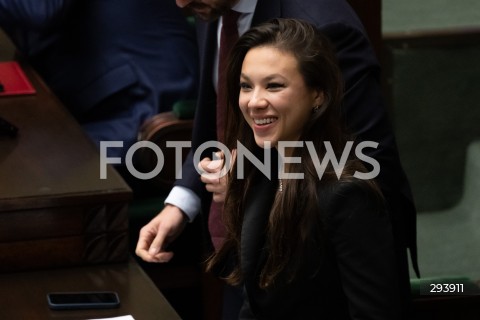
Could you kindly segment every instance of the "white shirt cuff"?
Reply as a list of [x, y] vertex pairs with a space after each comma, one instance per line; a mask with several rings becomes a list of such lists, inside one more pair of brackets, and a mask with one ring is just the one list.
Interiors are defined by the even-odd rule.
[[200, 211], [201, 207], [201, 201], [199, 197], [191, 190], [187, 188], [179, 186], [174, 186], [165, 200], [165, 204], [170, 204], [175, 206], [179, 208], [188, 216], [189, 222], [193, 221]]

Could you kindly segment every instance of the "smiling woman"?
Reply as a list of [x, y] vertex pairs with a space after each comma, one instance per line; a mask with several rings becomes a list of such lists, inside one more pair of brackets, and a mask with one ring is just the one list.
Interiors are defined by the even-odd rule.
[[242, 67], [240, 87], [239, 106], [247, 122], [253, 130], [256, 142], [262, 148], [264, 141], [271, 141], [274, 146], [279, 141], [295, 141], [299, 139], [305, 125], [317, 106], [323, 105], [324, 99], [324, 92], [318, 88], [311, 88], [307, 87], [298, 69], [296, 59], [291, 53], [283, 52], [272, 46], [252, 48], [246, 55]]
[[[273, 144], [272, 168], [286, 163], [285, 172], [272, 172], [272, 179], [267, 179], [255, 165], [243, 165], [244, 180], [238, 176], [239, 156], [229, 172], [223, 219], [228, 231], [224, 245], [209, 259], [208, 268], [218, 273], [230, 284], [242, 287], [246, 298], [239, 318], [272, 318], [279, 319], [302, 318], [367, 319], [400, 319], [402, 315], [401, 306], [404, 302], [401, 292], [400, 268], [395, 253], [391, 223], [382, 194], [374, 180], [361, 180], [356, 173], [369, 171], [356, 153], [344, 153], [345, 146], [354, 147], [344, 127], [340, 111], [343, 93], [342, 80], [330, 41], [309, 23], [291, 19], [275, 19], [268, 23], [252, 28], [241, 37], [232, 51], [227, 80], [228, 116], [225, 134], [227, 147], [231, 150], [235, 148], [238, 141], [260, 158], [265, 148]], [[337, 158], [346, 164], [338, 174], [335, 164], [328, 164], [323, 170], [317, 170], [318, 159]], [[302, 179], [284, 179], [283, 173], [302, 174]], [[308, 148], [292, 147], [304, 141]]]

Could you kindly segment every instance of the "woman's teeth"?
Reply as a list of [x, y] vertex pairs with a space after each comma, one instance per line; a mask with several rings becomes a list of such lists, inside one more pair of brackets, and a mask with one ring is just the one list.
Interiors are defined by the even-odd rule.
[[265, 118], [263, 119], [254, 119], [255, 124], [259, 125], [263, 125], [272, 123], [276, 121], [278, 119], [274, 118]]

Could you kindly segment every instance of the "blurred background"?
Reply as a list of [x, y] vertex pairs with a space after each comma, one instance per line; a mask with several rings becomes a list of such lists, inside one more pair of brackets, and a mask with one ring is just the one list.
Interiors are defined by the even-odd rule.
[[384, 51], [383, 61], [386, 94], [403, 164], [410, 180], [419, 213], [417, 230], [420, 268], [423, 277], [466, 276], [472, 279], [480, 279], [480, 71], [480, 1], [468, 0], [455, 1], [451, 0], [398, 1], [382, 0], [382, 31]]

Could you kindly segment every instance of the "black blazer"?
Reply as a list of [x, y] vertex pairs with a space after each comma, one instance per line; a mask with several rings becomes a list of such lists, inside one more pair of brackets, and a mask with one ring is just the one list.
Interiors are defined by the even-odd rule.
[[[363, 149], [365, 154], [376, 159], [381, 165], [380, 174], [377, 178], [392, 215], [397, 252], [406, 259], [406, 247], [410, 247], [413, 262], [416, 266], [416, 212], [409, 184], [400, 162], [394, 135], [387, 114], [382, 95], [379, 64], [362, 25], [352, 8], [343, 0], [259, 0], [254, 15], [252, 24], [255, 25], [275, 17], [302, 19], [313, 23], [330, 38], [336, 48], [338, 60], [344, 77], [346, 88], [343, 111], [347, 125], [360, 141], [374, 141], [379, 143], [378, 149]], [[217, 22], [206, 23], [199, 21], [197, 30], [198, 34], [201, 67], [200, 87], [193, 134], [192, 149], [183, 166], [183, 179], [176, 182], [177, 185], [186, 187], [196, 192], [202, 200], [203, 213], [207, 213], [210, 206], [211, 196], [200, 181], [193, 162], [193, 153], [201, 143], [211, 140], [216, 140], [216, 115], [215, 106], [216, 96], [212, 81], [212, 74], [216, 44]], [[408, 267], [405, 262], [404, 269], [404, 281], [409, 282]]]
[[[265, 244], [265, 228], [278, 183], [270, 181], [262, 176], [253, 187], [246, 206], [242, 230], [240, 261], [244, 280], [245, 303], [242, 309], [240, 319], [372, 319], [385, 320], [402, 318], [400, 282], [394, 250], [393, 237], [389, 216], [382, 204], [370, 189], [366, 188], [363, 181], [324, 184], [318, 189], [320, 213], [325, 227], [317, 232], [325, 232], [326, 244], [301, 259], [305, 262], [300, 279], [293, 284], [275, 286], [267, 291], [258, 287], [258, 277], [269, 251]], [[305, 276], [313, 274], [319, 264], [320, 270], [313, 276]]]

